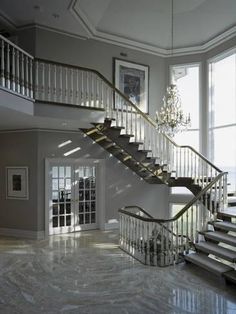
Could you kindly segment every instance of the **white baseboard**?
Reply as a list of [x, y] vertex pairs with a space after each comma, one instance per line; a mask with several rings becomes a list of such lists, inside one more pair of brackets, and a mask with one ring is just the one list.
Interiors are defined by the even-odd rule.
[[26, 230], [7, 228], [0, 228], [0, 235], [6, 236], [10, 236], [20, 238], [33, 239], [40, 240], [45, 238], [45, 232], [43, 231], [38, 231]]
[[114, 222], [110, 223], [105, 223], [104, 230], [106, 230], [119, 229], [119, 222]]

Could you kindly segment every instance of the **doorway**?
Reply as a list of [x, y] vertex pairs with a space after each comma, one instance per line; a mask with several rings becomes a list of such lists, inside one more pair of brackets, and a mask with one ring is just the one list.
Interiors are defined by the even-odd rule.
[[47, 166], [48, 180], [47, 184], [48, 190], [46, 200], [47, 201], [48, 231], [49, 235], [73, 232], [84, 230], [98, 229], [98, 183], [98, 164], [91, 161], [73, 160], [50, 160]]

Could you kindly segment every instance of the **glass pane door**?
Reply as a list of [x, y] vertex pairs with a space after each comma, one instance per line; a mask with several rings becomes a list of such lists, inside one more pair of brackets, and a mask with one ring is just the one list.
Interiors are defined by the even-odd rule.
[[62, 233], [72, 232], [74, 228], [74, 218], [72, 204], [73, 206], [72, 199], [72, 182], [71, 184], [72, 179], [71, 175], [72, 175], [72, 166], [65, 166], [59, 165], [61, 166], [52, 166], [50, 171], [51, 177], [51, 198], [49, 206], [49, 234], [53, 234]]
[[75, 169], [76, 181], [77, 183], [75, 187], [75, 191], [76, 195], [75, 200], [75, 230], [93, 229], [96, 228], [96, 177], [95, 172], [96, 174], [95, 166], [80, 166]]
[[49, 234], [57, 234], [97, 228], [96, 207], [96, 170], [95, 166], [73, 164], [67, 165], [53, 163], [50, 168], [49, 215]]

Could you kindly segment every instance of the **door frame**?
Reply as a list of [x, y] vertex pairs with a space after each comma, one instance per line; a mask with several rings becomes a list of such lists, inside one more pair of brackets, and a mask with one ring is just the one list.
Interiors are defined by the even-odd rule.
[[51, 164], [55, 164], [62, 165], [70, 163], [71, 165], [80, 164], [83, 166], [83, 164], [91, 165], [96, 167], [96, 210], [97, 224], [99, 229], [104, 230], [105, 228], [105, 160], [101, 159], [95, 159], [73, 158], [45, 158], [45, 208], [44, 212], [45, 218], [45, 238], [49, 236], [49, 205], [50, 197], [49, 193], [50, 185], [50, 177], [49, 173]]

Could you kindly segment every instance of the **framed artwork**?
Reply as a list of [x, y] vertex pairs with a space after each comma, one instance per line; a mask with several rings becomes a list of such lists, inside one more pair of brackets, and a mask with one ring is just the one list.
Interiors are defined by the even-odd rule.
[[148, 113], [148, 100], [149, 78], [149, 68], [148, 66], [126, 61], [119, 59], [114, 58], [114, 81], [115, 87], [125, 94], [128, 99], [140, 109], [143, 113]]
[[26, 200], [29, 198], [28, 183], [28, 167], [6, 167], [6, 198], [9, 199], [13, 199]]

